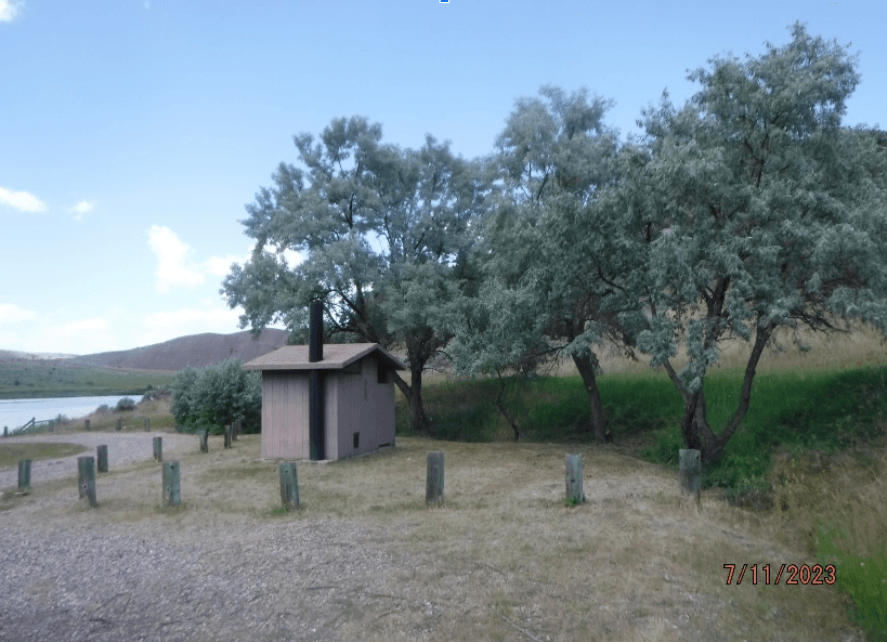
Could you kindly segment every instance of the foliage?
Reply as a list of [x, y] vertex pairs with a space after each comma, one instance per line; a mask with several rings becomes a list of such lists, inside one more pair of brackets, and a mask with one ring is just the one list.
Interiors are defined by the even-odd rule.
[[229, 359], [221, 364], [200, 369], [186, 368], [177, 374], [170, 387], [173, 397], [171, 411], [179, 427], [189, 433], [205, 427], [214, 433], [221, 433], [226, 425], [238, 420], [242, 421], [243, 433], [259, 432], [261, 417], [261, 376], [259, 372], [248, 372], [243, 370], [239, 359]]
[[[476, 260], [484, 277], [478, 296], [465, 303], [455, 331], [456, 339], [448, 348], [458, 372], [500, 374], [509, 367], [524, 373], [535, 369], [541, 361], [556, 354], [572, 357], [586, 385], [591, 423], [600, 442], [607, 429], [595, 380], [598, 361], [592, 348], [606, 337], [621, 339], [629, 331], [619, 314], [629, 311], [615, 283], [625, 271], [619, 252], [610, 240], [618, 237], [611, 228], [615, 218], [597, 205], [599, 190], [616, 179], [617, 136], [603, 125], [603, 115], [611, 103], [581, 90], [570, 95], [551, 85], [540, 88], [540, 98], [520, 98], [496, 142], [497, 152], [490, 164], [496, 187], [492, 197], [494, 206], [488, 217], [483, 242], [476, 249]], [[628, 307], [638, 310], [637, 302], [628, 302]]]
[[315, 145], [313, 136], [304, 132], [294, 138], [302, 168], [281, 163], [273, 177], [274, 189], [261, 188], [255, 203], [247, 206], [246, 234], [256, 240], [251, 260], [243, 267], [233, 266], [221, 289], [231, 307], [243, 306], [242, 326], [258, 331], [273, 322], [283, 322], [293, 335], [307, 325], [307, 309], [312, 298], [324, 301], [327, 336], [405, 347], [411, 375], [409, 383], [395, 373], [395, 382], [409, 401], [414, 431], [428, 432], [428, 421], [421, 403], [421, 374], [427, 363], [450, 338], [437, 322], [446, 302], [458, 293], [459, 258], [471, 243], [470, 222], [482, 209], [483, 186], [477, 164], [453, 156], [447, 143], [441, 144], [429, 135], [420, 150], [404, 150], [382, 142], [382, 125], [369, 123], [366, 118], [334, 119]]
[[119, 412], [126, 411], [134, 411], [136, 406], [135, 401], [131, 398], [125, 397], [117, 401], [115, 411]]
[[[710, 70], [700, 69], [688, 75], [703, 88], [679, 111], [664, 98], [659, 108], [644, 111], [648, 155], [638, 163], [620, 188], [622, 201], [639, 205], [626, 218], [627, 229], [634, 230], [635, 245], [649, 247], [639, 294], [651, 315], [650, 327], [637, 336], [637, 347], [650, 355], [652, 365], [663, 364], [686, 406], [681, 425], [685, 445], [702, 450], [704, 462], [718, 457], [739, 426], [749, 407], [756, 364], [775, 330], [781, 326], [833, 331], [845, 328], [842, 319], [862, 318], [887, 334], [887, 185], [884, 172], [887, 154], [872, 131], [840, 127], [847, 99], [858, 82], [855, 59], [842, 46], [809, 36], [800, 23], [792, 28], [793, 41], [783, 47], [770, 46], [760, 58], [712, 58]], [[703, 385], [709, 368], [718, 361], [718, 343], [734, 335], [754, 342], [743, 381], [740, 401], [719, 435], [709, 426]], [[680, 342], [688, 348], [689, 364], [679, 373], [670, 364]], [[650, 234], [650, 224], [659, 224], [658, 233]]]

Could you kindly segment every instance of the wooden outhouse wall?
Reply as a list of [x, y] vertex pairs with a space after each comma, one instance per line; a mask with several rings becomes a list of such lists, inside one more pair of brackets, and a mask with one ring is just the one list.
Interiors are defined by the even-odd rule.
[[[379, 359], [374, 355], [369, 355], [344, 370], [322, 370], [325, 409], [324, 414], [325, 458], [331, 460], [339, 459], [373, 451], [384, 445], [394, 445], [395, 437], [394, 406], [394, 387], [390, 372], [384, 371], [380, 375], [385, 379], [380, 384]], [[302, 370], [267, 371], [262, 371], [262, 457], [270, 459], [310, 459], [309, 372]], [[359, 446], [354, 448], [354, 434], [359, 434]]]
[[262, 415], [261, 422], [263, 458], [310, 459], [309, 423], [309, 376], [307, 371], [262, 371]]
[[[335, 376], [328, 378], [325, 390], [327, 427], [338, 426], [337, 434], [334, 438], [332, 429], [327, 431], [327, 459], [337, 459], [374, 451], [384, 445], [394, 445], [395, 437], [394, 408], [394, 390], [390, 373], [385, 373], [385, 381], [379, 384], [378, 357], [369, 354], [360, 361], [360, 372], [338, 371]], [[354, 448], [354, 433], [359, 434], [359, 446]]]

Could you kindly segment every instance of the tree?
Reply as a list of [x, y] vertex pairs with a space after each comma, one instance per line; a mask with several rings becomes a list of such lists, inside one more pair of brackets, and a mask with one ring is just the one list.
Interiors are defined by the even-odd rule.
[[[651, 316], [650, 328], [639, 334], [636, 345], [652, 356], [652, 365], [662, 365], [685, 403], [681, 427], [686, 447], [701, 450], [705, 462], [716, 458], [739, 427], [749, 407], [756, 365], [777, 328], [803, 326], [827, 332], [848, 331], [850, 318], [872, 323], [887, 335], [887, 187], [883, 170], [887, 157], [878, 132], [862, 127], [851, 129], [840, 125], [846, 102], [859, 80], [855, 60], [842, 45], [809, 36], [801, 23], [791, 27], [792, 41], [781, 48], [768, 43], [766, 53], [758, 57], [710, 59], [710, 69], [698, 69], [688, 76], [703, 88], [679, 111], [664, 97], [659, 108], [644, 111], [649, 153], [635, 156], [641, 160], [615, 200], [630, 200], [635, 206], [625, 209], [627, 236], [636, 247], [647, 246], [650, 257], [635, 284]], [[708, 368], [718, 361], [718, 343], [733, 334], [753, 342], [736, 410], [718, 434], [708, 423], [703, 385]], [[678, 341], [686, 344], [690, 362], [678, 373], [671, 363]]]
[[[457, 257], [471, 245], [470, 221], [482, 212], [484, 187], [477, 164], [452, 156], [448, 143], [440, 144], [429, 135], [420, 150], [405, 150], [381, 143], [382, 127], [361, 117], [334, 120], [322, 133], [316, 146], [310, 133], [293, 137], [304, 169], [281, 163], [274, 176], [275, 188], [259, 190], [255, 203], [247, 206], [246, 234], [256, 240], [251, 260], [242, 268], [233, 265], [221, 291], [231, 307], [243, 305], [242, 327], [250, 325], [255, 332], [274, 322], [283, 322], [292, 333], [306, 326], [308, 304], [314, 297], [324, 302], [326, 336], [405, 347], [410, 375], [409, 383], [395, 373], [395, 383], [407, 399], [412, 430], [427, 434], [431, 428], [421, 398], [422, 374], [428, 362], [451, 338], [434, 322], [443, 304], [460, 290], [454, 278]], [[304, 260], [295, 266], [288, 263], [284, 251], [300, 252]]]
[[568, 95], [552, 85], [540, 88], [541, 98], [520, 99], [496, 142], [497, 152], [492, 161], [499, 189], [479, 255], [485, 276], [480, 296], [466, 308], [458, 338], [450, 350], [462, 372], [500, 372], [510, 366], [525, 370], [533, 367], [543, 356], [562, 355], [571, 357], [587, 390], [591, 427], [600, 443], [606, 441], [607, 425], [595, 376], [600, 368], [594, 347], [607, 339], [630, 345], [642, 320], [637, 302], [626, 299], [619, 282], [627, 270], [610, 213], [598, 207], [600, 189], [617, 181], [617, 135], [603, 125], [603, 116], [610, 103], [597, 97], [590, 100], [586, 89]]
[[218, 432], [224, 426], [239, 420], [243, 422], [244, 432], [257, 432], [260, 426], [261, 404], [261, 373], [243, 371], [240, 359], [230, 359], [218, 365], [206, 367], [198, 370], [189, 367], [176, 374], [171, 385], [171, 391], [173, 396], [172, 413], [178, 425], [190, 432], [201, 426], [209, 428], [214, 427]]

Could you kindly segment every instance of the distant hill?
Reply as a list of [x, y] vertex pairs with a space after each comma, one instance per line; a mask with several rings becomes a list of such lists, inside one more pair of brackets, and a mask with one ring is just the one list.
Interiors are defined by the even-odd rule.
[[265, 329], [255, 340], [249, 330], [231, 334], [204, 333], [177, 338], [166, 342], [128, 350], [102, 353], [74, 357], [69, 361], [80, 363], [126, 369], [177, 371], [189, 366], [199, 368], [220, 363], [230, 358], [239, 358], [244, 363], [287, 344], [288, 333], [284, 330], [274, 329]]

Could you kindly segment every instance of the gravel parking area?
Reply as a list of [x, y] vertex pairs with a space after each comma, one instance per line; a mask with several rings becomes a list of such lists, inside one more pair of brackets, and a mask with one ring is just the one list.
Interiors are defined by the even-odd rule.
[[[153, 459], [153, 437], [162, 436], [164, 459], [173, 454], [195, 452], [199, 449], [198, 438], [193, 435], [159, 432], [149, 432], [139, 433], [79, 432], [77, 433], [60, 433], [4, 438], [0, 443], [8, 444], [21, 443], [69, 443], [82, 445], [90, 449], [82, 454], [62, 458], [33, 461], [31, 465], [31, 483], [33, 487], [44, 481], [77, 475], [77, 457], [85, 455], [95, 455], [96, 447], [100, 445], [107, 445], [110, 470], [116, 465]], [[0, 470], [0, 489], [18, 485], [18, 472], [16, 468]]]

